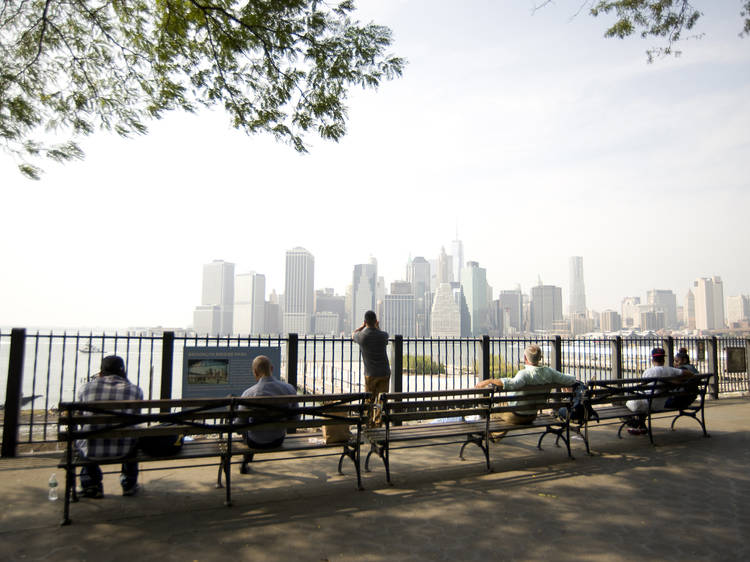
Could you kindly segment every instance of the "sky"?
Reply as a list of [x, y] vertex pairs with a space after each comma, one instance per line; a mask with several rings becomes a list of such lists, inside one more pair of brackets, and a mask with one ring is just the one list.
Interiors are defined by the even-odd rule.
[[375, 257], [386, 284], [404, 277], [409, 255], [432, 259], [457, 236], [464, 242], [465, 259], [479, 262], [495, 292], [543, 283], [561, 286], [567, 304], [569, 256], [583, 256], [587, 303], [594, 310], [617, 309], [624, 296], [642, 296], [650, 289], [674, 289], [680, 304], [696, 277], [721, 275], [726, 296], [750, 292], [749, 229], [750, 183], [750, 38], [741, 39], [740, 0], [695, 1], [704, 14], [697, 30], [704, 36], [681, 43], [682, 55], [647, 63], [645, 51], [658, 41], [604, 39], [608, 19], [578, 14], [579, 1], [561, 0], [535, 12], [531, 0], [451, 2], [432, 0], [359, 0], [357, 18], [390, 26], [395, 36], [391, 51], [409, 60], [402, 78], [382, 84], [378, 91], [354, 89], [349, 98], [348, 134], [338, 144], [309, 137], [310, 152], [304, 156], [264, 135], [248, 136], [232, 129], [222, 110], [172, 114], [151, 124], [148, 135], [129, 139], [102, 132], [82, 140], [86, 160], [60, 165], [44, 162], [44, 178], [36, 183], [19, 175], [11, 158], [0, 152], [0, 188], [3, 234], [0, 240], [0, 325], [73, 327], [188, 326], [200, 301], [202, 265], [218, 258], [236, 263], [236, 272], [264, 272], [268, 291], [283, 292], [285, 250], [302, 245], [315, 256], [315, 288], [331, 287], [343, 295], [355, 265]]

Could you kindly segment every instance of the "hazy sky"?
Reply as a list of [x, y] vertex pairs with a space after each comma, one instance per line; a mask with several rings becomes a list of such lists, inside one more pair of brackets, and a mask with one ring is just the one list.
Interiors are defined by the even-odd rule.
[[750, 39], [740, 39], [740, 0], [695, 1], [704, 14], [699, 26], [705, 37], [682, 43], [683, 57], [646, 62], [645, 51], [654, 41], [603, 39], [607, 20], [574, 15], [580, 2], [561, 0], [533, 15], [530, 0], [467, 2], [373, 0], [357, 2], [359, 18], [391, 26], [396, 40], [392, 50], [410, 61], [402, 79], [384, 84], [378, 92], [355, 90], [350, 99], [348, 135], [338, 144], [312, 139], [311, 153], [303, 156], [263, 135], [250, 137], [230, 129], [228, 117], [219, 111], [188, 115], [177, 113], [151, 124], [149, 135], [129, 140], [102, 133], [83, 141], [87, 159], [62, 166], [49, 164], [40, 183], [23, 179], [8, 156], [0, 155], [3, 218], [0, 287], [0, 326], [187, 326], [200, 299], [202, 265], [216, 258], [235, 262], [237, 273], [254, 270], [267, 275], [267, 288], [283, 292], [284, 250], [303, 245], [315, 255], [316, 286], [345, 291], [355, 265], [376, 256], [386, 283], [403, 278], [408, 255], [432, 258], [458, 234], [465, 246], [465, 258], [480, 262], [496, 292], [520, 284], [525, 292], [538, 280], [562, 286], [567, 304], [568, 256], [582, 254], [589, 307], [619, 309], [621, 298], [655, 288], [676, 290], [679, 304], [696, 276], [722, 275], [726, 296], [750, 292], [748, 213], [750, 206]]

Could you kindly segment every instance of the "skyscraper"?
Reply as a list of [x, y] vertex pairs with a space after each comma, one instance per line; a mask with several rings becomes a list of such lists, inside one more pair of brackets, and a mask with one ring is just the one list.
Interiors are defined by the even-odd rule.
[[451, 241], [451, 256], [453, 275], [452, 281], [462, 283], [463, 280], [462, 275], [462, 271], [464, 267], [464, 253], [463, 242], [459, 240], [457, 235], [455, 240]]
[[265, 275], [250, 272], [243, 274], [237, 274], [235, 278], [234, 293], [235, 297], [233, 319], [233, 334], [260, 334], [265, 332]]
[[569, 316], [573, 316], [586, 313], [586, 307], [585, 290], [583, 268], [583, 258], [580, 256], [573, 256], [569, 258], [570, 289], [568, 311]]
[[446, 254], [444, 247], [441, 247], [441, 251], [438, 257], [437, 266], [437, 283], [449, 283], [453, 281], [452, 257]]
[[416, 337], [429, 337], [430, 333], [429, 329], [430, 323], [430, 311], [432, 304], [430, 284], [430, 264], [424, 257], [418, 256], [409, 262], [407, 269], [407, 279], [411, 284], [415, 299], [416, 333]]
[[677, 324], [677, 305], [676, 296], [674, 292], [670, 290], [654, 290], [647, 291], [647, 304], [652, 305], [657, 309], [661, 309], [664, 313], [664, 328], [675, 328]]
[[563, 317], [562, 312], [562, 291], [560, 287], [549, 285], [544, 285], [540, 284], [531, 288], [531, 331], [549, 331], [553, 329], [553, 323], [562, 321]]
[[431, 338], [447, 337], [454, 338], [461, 337], [461, 308], [460, 303], [455, 300], [453, 288], [450, 283], [440, 283], [435, 294], [434, 300], [431, 312]]
[[354, 266], [353, 274], [352, 295], [352, 326], [355, 328], [361, 325], [363, 321], [365, 312], [371, 310], [376, 312], [377, 298], [377, 262], [371, 258], [370, 263], [364, 264], [358, 264]]
[[739, 295], [731, 296], [727, 298], [727, 321], [730, 327], [734, 324], [744, 323], [750, 321], [750, 296], [743, 294]]
[[626, 297], [622, 300], [621, 307], [622, 328], [636, 328], [640, 326], [640, 314], [639, 309], [641, 297]]
[[284, 304], [284, 332], [289, 333], [308, 334], [311, 330], [311, 320], [314, 310], [314, 256], [304, 248], [297, 247], [286, 252]]
[[619, 313], [613, 310], [603, 310], [600, 318], [601, 330], [604, 332], [613, 332], [621, 330], [621, 318]]
[[415, 299], [412, 289], [411, 283], [400, 281], [396, 281], [391, 284], [391, 294], [385, 295], [383, 320], [381, 327], [392, 335], [401, 335], [405, 337], [414, 337], [416, 333]]
[[696, 329], [701, 330], [710, 330], [721, 329], [725, 327], [724, 314], [723, 283], [720, 276], [715, 276], [708, 278], [700, 278], [695, 281], [693, 290], [695, 299], [695, 309]]
[[231, 334], [233, 330], [234, 282], [234, 264], [220, 260], [215, 260], [211, 263], [203, 265], [203, 276], [201, 305], [194, 310], [194, 329], [198, 334], [219, 335]]
[[501, 310], [507, 311], [508, 317], [508, 325], [504, 327], [504, 334], [508, 334], [521, 332], [523, 327], [523, 296], [521, 288], [511, 290], [501, 290], [498, 299]]
[[486, 279], [486, 269], [480, 267], [477, 261], [469, 261], [463, 270], [461, 278], [463, 279], [462, 285], [470, 316], [470, 334], [475, 337], [487, 334], [489, 327], [489, 310], [488, 287]]

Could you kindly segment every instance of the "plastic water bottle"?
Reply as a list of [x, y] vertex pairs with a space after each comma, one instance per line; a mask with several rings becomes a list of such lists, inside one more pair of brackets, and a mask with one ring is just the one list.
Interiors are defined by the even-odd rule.
[[58, 500], [58, 492], [57, 488], [58, 484], [55, 473], [53, 473], [49, 479], [48, 483], [49, 487], [48, 497], [50, 501], [54, 501]]

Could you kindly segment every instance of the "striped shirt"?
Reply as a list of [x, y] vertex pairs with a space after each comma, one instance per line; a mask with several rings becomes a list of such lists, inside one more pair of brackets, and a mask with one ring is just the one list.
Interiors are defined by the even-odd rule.
[[[97, 376], [80, 388], [78, 395], [78, 402], [89, 402], [105, 400], [143, 400], [143, 393], [140, 388], [123, 377], [116, 375]], [[77, 447], [86, 458], [105, 458], [126, 456], [132, 452], [137, 441], [133, 438], [109, 439], [104, 438], [100, 439], [78, 440]], [[85, 425], [82, 430], [94, 430], [106, 427], [101, 425]], [[125, 412], [135, 413], [134, 409]]]

